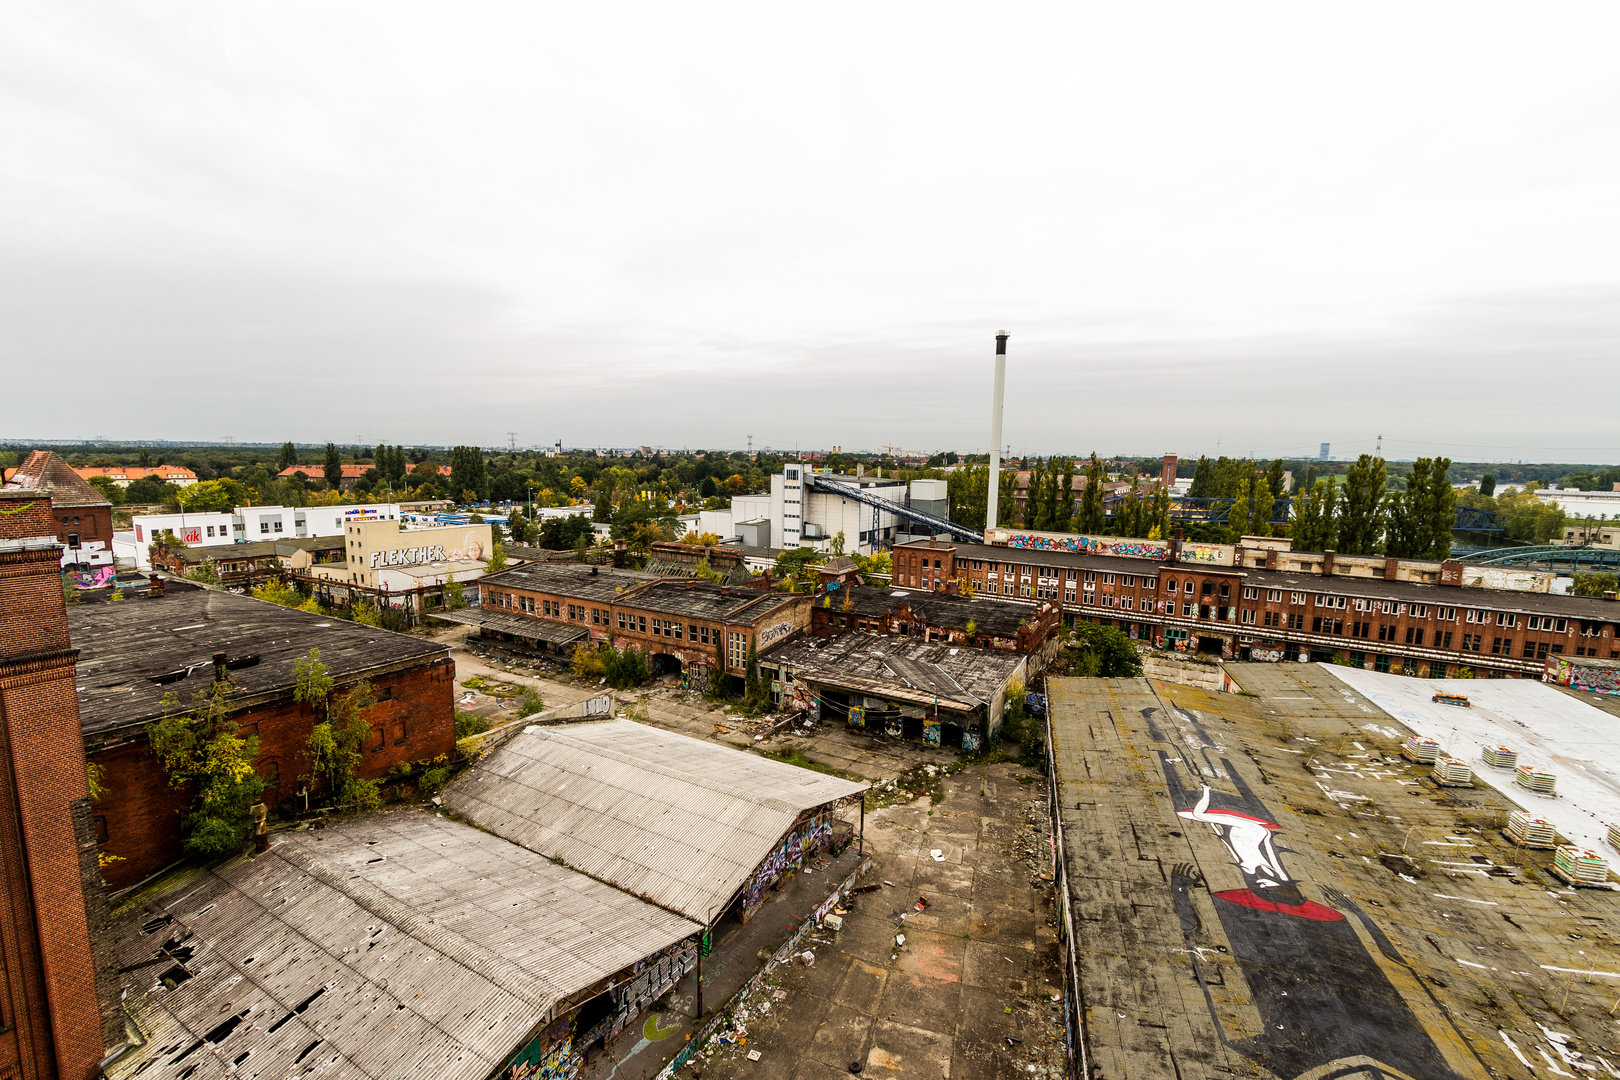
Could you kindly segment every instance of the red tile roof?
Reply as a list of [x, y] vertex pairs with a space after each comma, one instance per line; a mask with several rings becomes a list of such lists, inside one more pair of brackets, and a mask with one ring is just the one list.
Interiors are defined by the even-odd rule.
[[56, 453], [46, 450], [35, 450], [7, 479], [5, 486], [9, 488], [35, 490], [48, 494], [54, 506], [70, 506], [109, 505], [108, 500], [80, 476]]

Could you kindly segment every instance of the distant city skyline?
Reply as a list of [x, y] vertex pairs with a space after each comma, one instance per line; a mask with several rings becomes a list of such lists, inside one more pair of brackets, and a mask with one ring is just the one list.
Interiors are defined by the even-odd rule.
[[918, 6], [820, 8], [817, 18], [763, 8], [286, 5], [264, 9], [185, 3], [158, 11], [38, 3], [13, 10], [0, 49], [0, 356], [5, 357], [0, 434], [318, 441], [361, 428], [370, 442], [504, 445], [511, 429], [531, 444], [772, 445], [986, 449], [993, 334], [1010, 331], [1005, 427], [1013, 452], [1216, 453], [1312, 458], [1322, 440], [1346, 457], [1384, 442], [1386, 457], [1619, 462], [1620, 262], [1620, 119], [1611, 108], [1620, 9], [1604, 4], [1357, 9], [1079, 6], [957, 11]]

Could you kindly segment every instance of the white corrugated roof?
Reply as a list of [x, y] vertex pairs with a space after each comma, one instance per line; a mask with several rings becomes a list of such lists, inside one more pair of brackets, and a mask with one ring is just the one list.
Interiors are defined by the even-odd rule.
[[858, 793], [868, 786], [630, 721], [617, 720], [524, 730], [447, 789], [446, 805], [499, 835], [700, 922], [711, 920], [791, 827], [800, 812]]
[[[126, 970], [127, 1004], [148, 1039], [107, 1069], [107, 1076], [198, 1080], [225, 1075], [292, 1076], [319, 1065], [322, 1076], [364, 1078], [423, 1076], [484, 1080], [529, 1039], [559, 1001], [697, 932], [696, 924], [465, 825], [414, 810], [368, 816], [316, 831], [287, 834], [266, 854], [202, 871], [138, 906], [120, 922], [119, 965]], [[179, 963], [190, 977], [165, 990], [162, 979]]]

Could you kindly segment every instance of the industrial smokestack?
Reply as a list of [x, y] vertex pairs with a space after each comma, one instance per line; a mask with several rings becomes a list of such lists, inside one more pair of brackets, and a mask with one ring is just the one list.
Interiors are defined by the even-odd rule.
[[999, 476], [1001, 465], [1002, 420], [1006, 355], [1006, 345], [1009, 335], [1003, 331], [996, 336], [996, 352], [991, 426], [991, 446], [989, 460], [986, 523], [987, 541], [989, 532], [997, 527], [999, 492]]

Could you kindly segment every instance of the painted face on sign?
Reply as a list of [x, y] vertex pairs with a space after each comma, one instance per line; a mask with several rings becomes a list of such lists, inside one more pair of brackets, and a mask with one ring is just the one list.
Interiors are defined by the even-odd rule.
[[475, 533], [468, 533], [465, 542], [466, 559], [475, 561], [483, 558], [483, 546], [480, 538]]

